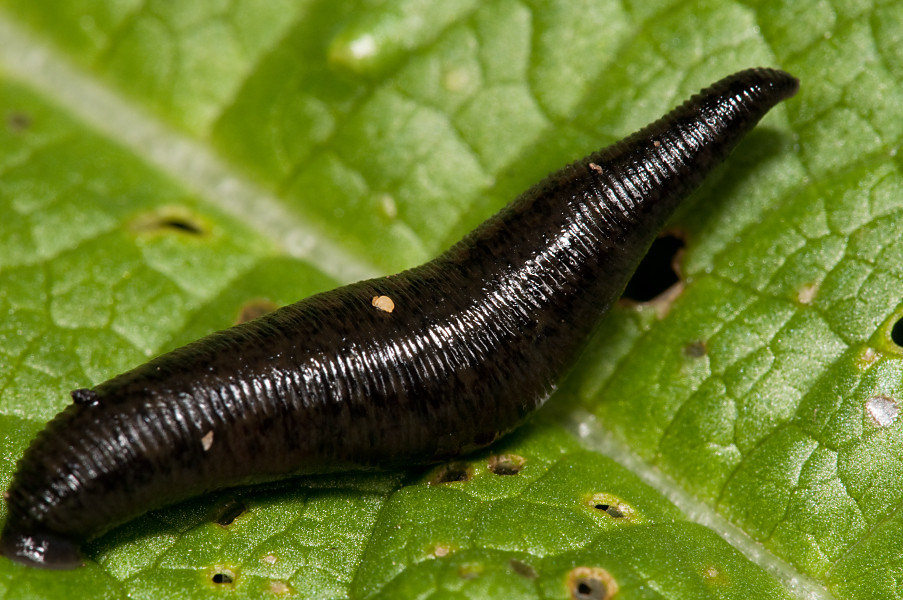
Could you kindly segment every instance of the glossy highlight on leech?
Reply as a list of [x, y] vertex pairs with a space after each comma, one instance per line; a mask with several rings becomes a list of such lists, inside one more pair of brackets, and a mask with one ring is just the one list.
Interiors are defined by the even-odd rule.
[[676, 207], [774, 105], [797, 92], [797, 80], [778, 69], [749, 69], [723, 79], [637, 133], [547, 176], [435, 260], [396, 275], [360, 282], [317, 295], [184, 346], [92, 388], [73, 391], [73, 403], [50, 422], [24, 453], [6, 496], [8, 514], [0, 539], [0, 551], [14, 561], [45, 568], [71, 568], [83, 563], [78, 549], [84, 542], [147, 511], [214, 490], [301, 475], [353, 469], [395, 468], [440, 462], [483, 447], [517, 427], [546, 400], [583, 349], [595, 325], [618, 298], [632, 272]]

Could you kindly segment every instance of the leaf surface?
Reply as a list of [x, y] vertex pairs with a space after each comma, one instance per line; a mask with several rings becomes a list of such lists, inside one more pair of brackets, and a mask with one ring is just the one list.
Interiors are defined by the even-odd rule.
[[801, 78], [801, 94], [775, 109], [676, 215], [672, 226], [685, 240], [677, 289], [648, 303], [619, 305], [606, 319], [579, 364], [532, 423], [480, 454], [433, 469], [325, 476], [217, 493], [144, 516], [88, 544], [86, 567], [70, 572], [40, 572], [0, 559], [0, 598], [124, 597], [437, 598], [702, 598], [898, 598], [903, 562], [903, 452], [900, 407], [903, 365], [903, 250], [903, 186], [897, 153], [903, 129], [903, 6], [891, 0], [706, 2], [366, 1], [43, 2], [0, 0], [0, 312], [0, 487], [7, 488], [18, 459], [37, 431], [69, 402], [69, 390], [89, 386], [239, 319], [364, 276], [404, 270], [436, 255], [548, 172], [639, 129], [711, 81], [748, 66], [778, 66]]

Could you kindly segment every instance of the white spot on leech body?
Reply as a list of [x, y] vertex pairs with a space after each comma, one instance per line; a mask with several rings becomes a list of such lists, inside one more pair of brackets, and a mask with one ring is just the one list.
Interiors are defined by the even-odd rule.
[[214, 433], [212, 429], [204, 435], [201, 439], [201, 443], [204, 451], [209, 451], [212, 445], [214, 437]]
[[866, 404], [866, 410], [875, 423], [882, 427], [888, 426], [896, 420], [900, 411], [898, 404], [894, 399], [883, 396], [876, 396], [869, 399]]
[[372, 306], [384, 312], [390, 313], [394, 311], [395, 306], [394, 302], [390, 297], [386, 296], [374, 296], [371, 302]]
[[591, 162], [588, 165], [590, 169], [599, 173], [603, 173], [603, 170], [598, 164]]
[[661, 142], [657, 140], [656, 140], [654, 141], [653, 142], [653, 146], [657, 148], [661, 146]]
[[351, 42], [348, 46], [352, 57], [359, 60], [373, 55], [376, 51], [376, 42], [372, 35], [365, 35]]

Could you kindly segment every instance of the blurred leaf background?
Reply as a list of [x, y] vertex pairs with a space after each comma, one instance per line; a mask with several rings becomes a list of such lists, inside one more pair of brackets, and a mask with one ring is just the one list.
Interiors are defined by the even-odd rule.
[[606, 320], [586, 354], [538, 419], [482, 454], [433, 469], [311, 478], [217, 494], [147, 515], [87, 545], [87, 566], [74, 572], [40, 572], [0, 559], [0, 598], [122, 597], [427, 598], [899, 598], [903, 571], [903, 456], [900, 424], [903, 262], [903, 189], [897, 152], [903, 129], [903, 6], [891, 0], [692, 2], [375, 0], [337, 3], [322, 0], [70, 1], [0, 0], [0, 441], [0, 487], [7, 488], [16, 463], [33, 435], [68, 402], [68, 390], [95, 384], [180, 344], [234, 323], [242, 312], [280, 305], [357, 278], [396, 271], [430, 259], [551, 170], [632, 132], [706, 85], [735, 70], [760, 65], [786, 69], [802, 80], [801, 94], [773, 111], [678, 214], [673, 226], [686, 239], [677, 293], [653, 303], [620, 305]]

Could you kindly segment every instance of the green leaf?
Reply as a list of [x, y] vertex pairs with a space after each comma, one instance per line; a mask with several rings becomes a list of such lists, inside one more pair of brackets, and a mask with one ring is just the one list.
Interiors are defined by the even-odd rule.
[[371, 0], [337, 3], [324, 0], [149, 2], [0, 0], [0, 377], [0, 487], [5, 489], [29, 440], [69, 401], [69, 390], [94, 384], [258, 310], [288, 303], [353, 279], [414, 266], [440, 252], [549, 171], [636, 130], [705, 85], [732, 71], [756, 65], [779, 66], [801, 78], [801, 94], [774, 110], [682, 209], [672, 225], [686, 237], [677, 289], [649, 303], [617, 306], [554, 398], [529, 425], [480, 454], [431, 469], [318, 477], [213, 494], [138, 518], [86, 545], [87, 566], [71, 572], [38, 571], [0, 559], [0, 598], [124, 597], [431, 598], [679, 598], [898, 598], [903, 565], [903, 419], [903, 328], [903, 185], [897, 153], [903, 130], [903, 6], [893, 0], [692, 2]]

